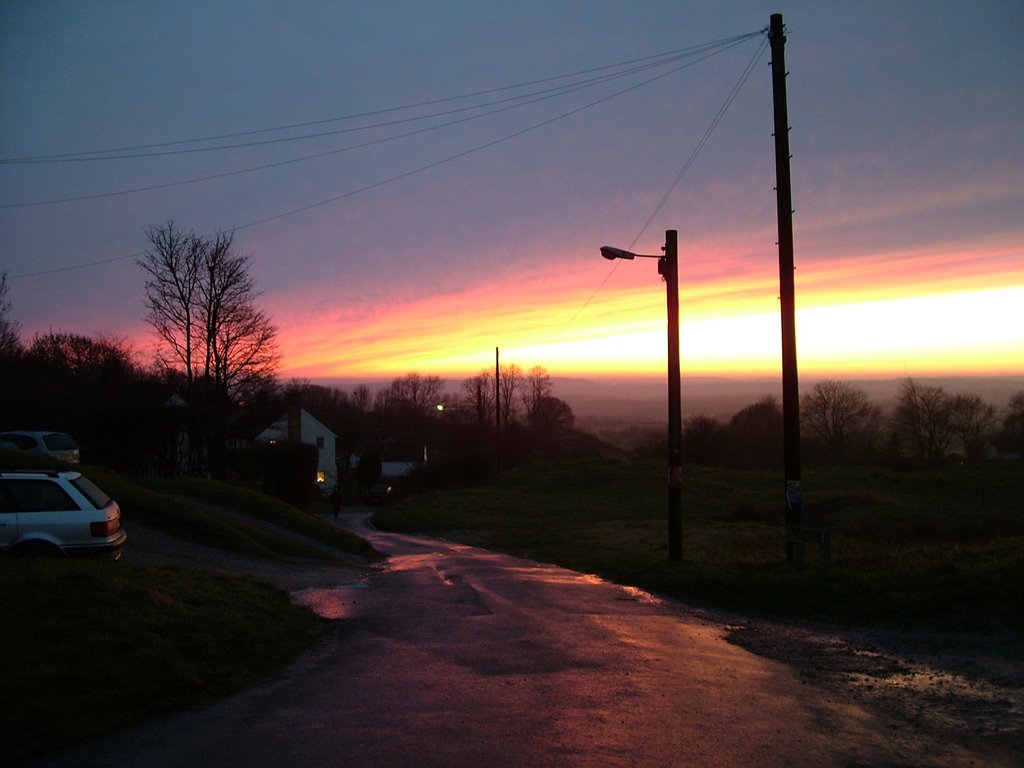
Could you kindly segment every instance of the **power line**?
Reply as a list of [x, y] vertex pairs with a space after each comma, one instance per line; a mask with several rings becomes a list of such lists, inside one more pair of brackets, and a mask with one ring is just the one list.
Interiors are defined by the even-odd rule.
[[[0, 210], [84, 201], [147, 192], [221, 179], [325, 157], [390, 142], [490, 116], [589, 88], [672, 63], [696, 54], [690, 53], [685, 56], [677, 56], [638, 66], [616, 73], [523, 95], [428, 115], [334, 132], [332, 134], [383, 127], [478, 109], [499, 104], [507, 105], [496, 109], [399, 134], [289, 159], [250, 167], [158, 184], [106, 192], [16, 203], [0, 204]], [[732, 41], [725, 47], [713, 49], [711, 45], [703, 46], [702, 50], [708, 53], [684, 66], [697, 63], [712, 55], [723, 52], [745, 40], [745, 36], [737, 41]], [[672, 74], [683, 67], [678, 67], [665, 74]], [[124, 157], [139, 157], [156, 155], [133, 155]], [[519, 102], [508, 106], [509, 101]]]
[[[762, 33], [758, 32], [731, 38], [728, 45], [724, 48], [707, 53], [694, 61], [690, 61], [581, 106], [463, 151], [399, 174], [341, 194], [233, 227], [233, 231], [246, 229], [320, 207], [409, 177], [492, 147], [579, 113], [662, 79], [724, 51]], [[108, 258], [86, 263], [8, 276], [12, 279], [42, 276], [92, 267], [141, 257], [145, 253], [134, 253], [129, 255]], [[579, 314], [590, 300], [583, 306], [569, 322]], [[711, 46], [702, 46], [706, 50]]]
[[[679, 184], [690, 168], [744, 85], [752, 73], [758, 61], [770, 44], [766, 36], [762, 41], [723, 104], [719, 109], [709, 126], [657, 205], [626, 250], [632, 250]], [[580, 307], [562, 327], [567, 327], [582, 313], [609, 281], [623, 261], [617, 259], [605, 277]], [[764, 34], [768, 30], [763, 30], [760, 34]]]
[[223, 145], [170, 152], [131, 154], [126, 153], [251, 136], [376, 116], [426, 107], [509, 91], [647, 62], [641, 68], [655, 66], [697, 54], [707, 50], [731, 45], [761, 34], [757, 32], [621, 62], [559, 75], [447, 97], [377, 110], [311, 121], [202, 137], [106, 149], [6, 158], [0, 158], [0, 164], [25, 164], [148, 157], [189, 152], [222, 150], [263, 144], [302, 140], [340, 133], [349, 130], [360, 130], [381, 125], [374, 125], [353, 129], [268, 140], [263, 142]]

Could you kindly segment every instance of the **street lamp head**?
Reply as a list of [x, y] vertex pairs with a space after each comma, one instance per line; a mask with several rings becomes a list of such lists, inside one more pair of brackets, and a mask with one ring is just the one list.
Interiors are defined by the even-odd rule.
[[636, 255], [635, 253], [606, 245], [600, 248], [601, 255], [606, 259], [612, 260], [619, 259], [625, 259], [630, 260], [635, 259]]

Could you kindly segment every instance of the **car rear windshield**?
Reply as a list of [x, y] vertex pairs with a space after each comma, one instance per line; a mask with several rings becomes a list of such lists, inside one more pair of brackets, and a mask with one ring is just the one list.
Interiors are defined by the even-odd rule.
[[72, 450], [78, 447], [74, 440], [68, 434], [62, 433], [49, 433], [43, 436], [43, 440], [48, 450]]
[[112, 499], [91, 481], [87, 478], [81, 475], [70, 481], [97, 509], [102, 509], [111, 503]]

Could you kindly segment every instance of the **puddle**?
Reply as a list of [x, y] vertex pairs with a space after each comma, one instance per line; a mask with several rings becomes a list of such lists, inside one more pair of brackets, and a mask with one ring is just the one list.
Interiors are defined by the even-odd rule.
[[291, 593], [290, 598], [293, 603], [307, 607], [314, 611], [320, 617], [333, 620], [347, 618], [352, 611], [353, 602], [349, 593], [353, 590], [365, 589], [369, 586], [364, 582], [360, 582], [329, 588], [313, 588], [296, 591]]

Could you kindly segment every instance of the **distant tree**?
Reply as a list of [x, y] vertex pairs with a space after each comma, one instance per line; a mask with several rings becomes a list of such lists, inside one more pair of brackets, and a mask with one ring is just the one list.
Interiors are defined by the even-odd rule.
[[901, 450], [915, 460], [927, 465], [934, 465], [942, 462], [945, 458], [954, 435], [951, 405], [952, 399], [942, 387], [922, 385], [907, 377], [901, 386], [893, 422], [894, 435]]
[[368, 385], [362, 384], [355, 387], [352, 392], [351, 401], [355, 408], [364, 415], [370, 411], [372, 403], [372, 395]]
[[135, 354], [128, 342], [122, 339], [101, 336], [95, 339], [77, 334], [58, 332], [49, 332], [35, 337], [27, 352], [31, 358], [53, 366], [62, 367], [75, 376], [82, 378], [97, 378], [105, 372], [116, 371], [120, 373], [129, 372], [136, 368]]
[[388, 391], [389, 401], [393, 406], [397, 406], [407, 409], [420, 416], [426, 415], [434, 411], [440, 399], [444, 384], [443, 380], [436, 376], [423, 376], [414, 372], [393, 380]]
[[18, 360], [20, 389], [9, 388], [3, 395], [4, 405], [14, 407], [20, 422], [40, 423], [48, 427], [72, 433], [88, 460], [125, 470], [137, 471], [146, 467], [146, 457], [157, 453], [157, 443], [162, 432], [162, 403], [158, 378], [137, 365], [135, 352], [126, 341], [113, 337], [92, 338], [75, 333], [52, 332], [37, 335]]
[[817, 442], [828, 459], [836, 461], [844, 461], [871, 448], [880, 429], [881, 413], [879, 408], [871, 403], [863, 390], [847, 382], [824, 380], [815, 384], [810, 392], [801, 399], [801, 421], [809, 442]]
[[966, 458], [972, 460], [982, 458], [997, 425], [997, 412], [995, 407], [976, 395], [957, 394], [952, 397], [949, 404], [951, 429], [962, 447]]
[[20, 332], [20, 325], [10, 317], [11, 304], [7, 297], [9, 287], [7, 270], [2, 270], [0, 274], [0, 358], [6, 358], [14, 356], [20, 352], [21, 348], [19, 336]]
[[493, 373], [489, 369], [484, 369], [474, 377], [464, 380], [462, 384], [463, 403], [466, 410], [474, 414], [477, 425], [482, 428], [486, 425], [490, 425], [493, 420], [495, 393]]
[[327, 426], [340, 435], [343, 426], [350, 421], [357, 409], [353, 405], [347, 392], [340, 389], [314, 384], [305, 379], [292, 378], [287, 384], [284, 392], [286, 400], [293, 400]]
[[728, 425], [729, 441], [729, 463], [739, 467], [779, 469], [782, 465], [783, 429], [783, 416], [781, 407], [776, 397], [768, 396], [761, 400], [740, 410], [730, 420]]
[[511, 423], [515, 415], [515, 396], [523, 381], [522, 369], [515, 363], [500, 366], [500, 380], [499, 384], [500, 398], [498, 405], [502, 425]]
[[558, 398], [551, 396], [543, 396], [533, 404], [533, 408], [529, 418], [528, 425], [536, 436], [550, 436], [574, 429], [575, 425], [575, 418], [572, 410], [568, 403]]
[[553, 385], [546, 369], [542, 366], [534, 366], [526, 374], [523, 381], [524, 385], [521, 397], [526, 413], [527, 422], [532, 423], [536, 421], [540, 410], [545, 404], [545, 400], [551, 397]]
[[1024, 453], [1024, 390], [1014, 394], [1010, 399], [1006, 409], [997, 443], [1000, 449], [1009, 452]]
[[715, 418], [704, 415], [695, 415], [686, 419], [683, 425], [682, 442], [683, 461], [706, 466], [712, 466], [722, 463], [727, 451], [728, 432], [725, 426]]

